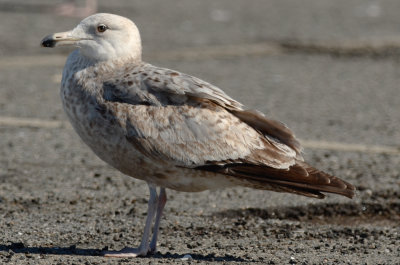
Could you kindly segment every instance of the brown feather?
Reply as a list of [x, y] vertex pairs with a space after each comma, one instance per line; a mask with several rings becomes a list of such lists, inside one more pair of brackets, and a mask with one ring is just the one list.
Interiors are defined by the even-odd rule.
[[212, 171], [232, 176], [249, 182], [251, 187], [259, 189], [265, 189], [283, 192], [293, 193], [311, 197], [324, 198], [324, 196], [321, 192], [333, 193], [352, 198], [355, 190], [354, 186], [345, 181], [321, 171], [320, 171], [301, 161], [296, 161], [297, 163], [288, 169], [278, 169], [266, 166], [247, 164], [226, 164], [222, 166], [215, 165], [198, 167], [197, 169]]
[[241, 120], [260, 132], [264, 135], [272, 137], [278, 140], [282, 143], [285, 144], [291, 148], [296, 151], [297, 155], [301, 156], [302, 149], [300, 144], [291, 130], [282, 123], [278, 121], [272, 120], [267, 118], [261, 113], [257, 111], [249, 110], [243, 110], [231, 109], [230, 111]]

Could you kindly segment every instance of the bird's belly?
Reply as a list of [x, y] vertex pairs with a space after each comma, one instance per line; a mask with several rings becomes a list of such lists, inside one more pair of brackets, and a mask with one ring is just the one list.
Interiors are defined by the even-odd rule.
[[233, 177], [215, 173], [195, 169], [185, 168], [172, 167], [169, 169], [165, 169], [156, 173], [150, 177], [150, 182], [155, 184], [155, 185], [179, 191], [190, 192], [198, 192], [206, 190], [213, 190], [240, 185], [237, 179]]
[[74, 129], [81, 138], [92, 150], [97, 156], [110, 165], [125, 174], [138, 179], [144, 180], [155, 185], [181, 191], [193, 192], [223, 188], [237, 185], [235, 178], [211, 172], [193, 169], [178, 167], [171, 161], [162, 161], [150, 158], [144, 155], [126, 140], [124, 129], [120, 125], [108, 120], [103, 117], [94, 115], [88, 113], [95, 112], [90, 105], [82, 106], [76, 105], [72, 108], [72, 104], [64, 103], [64, 108]]

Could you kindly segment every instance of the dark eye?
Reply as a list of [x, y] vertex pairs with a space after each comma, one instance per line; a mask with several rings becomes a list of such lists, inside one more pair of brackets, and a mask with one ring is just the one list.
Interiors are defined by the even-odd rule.
[[101, 33], [106, 31], [108, 28], [106, 25], [102, 24], [101, 24], [97, 26], [97, 31]]

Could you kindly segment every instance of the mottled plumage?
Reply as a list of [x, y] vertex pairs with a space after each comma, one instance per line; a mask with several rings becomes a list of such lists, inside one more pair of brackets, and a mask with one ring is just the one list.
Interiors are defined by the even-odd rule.
[[[149, 214], [141, 246], [137, 249], [127, 249], [120, 252], [105, 253], [112, 256], [129, 256], [144, 255], [155, 250], [159, 220], [166, 199], [164, 188], [186, 191], [199, 191], [238, 185], [254, 188], [294, 193], [312, 197], [323, 198], [322, 192], [335, 193], [349, 197], [354, 196], [354, 188], [351, 184], [313, 168], [303, 161], [300, 145], [291, 131], [282, 123], [268, 119], [261, 113], [244, 109], [243, 105], [231, 98], [218, 88], [200, 79], [172, 70], [154, 66], [141, 61], [140, 37], [135, 25], [129, 20], [115, 15], [97, 14], [83, 20], [73, 31], [47, 36], [43, 41], [44, 46], [55, 46], [63, 43], [74, 44], [81, 48], [71, 53], [64, 69], [61, 90], [61, 96], [64, 108], [74, 128], [83, 140], [101, 159], [127, 175], [144, 180], [149, 183], [152, 198], [149, 203]], [[152, 242], [148, 245], [148, 230], [158, 203], [156, 226]], [[155, 186], [161, 187], [161, 199], [156, 199]]]

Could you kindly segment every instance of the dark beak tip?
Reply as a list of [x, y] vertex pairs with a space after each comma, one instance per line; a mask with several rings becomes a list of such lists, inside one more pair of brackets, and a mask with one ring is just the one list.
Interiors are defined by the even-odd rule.
[[49, 47], [51, 48], [55, 46], [55, 41], [51, 39], [47, 38], [43, 39], [41, 42], [41, 46], [44, 47]]
[[40, 45], [43, 47], [47, 47], [51, 48], [55, 47], [56, 42], [53, 36], [53, 34], [52, 34], [50, 35], [49, 35], [43, 38]]

